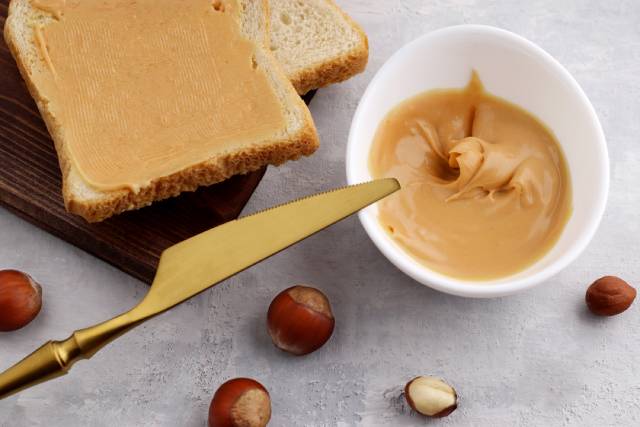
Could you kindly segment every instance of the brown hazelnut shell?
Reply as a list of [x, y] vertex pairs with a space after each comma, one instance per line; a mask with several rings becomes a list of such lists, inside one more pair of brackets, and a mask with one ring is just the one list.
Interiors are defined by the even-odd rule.
[[17, 330], [25, 326], [33, 320], [37, 316], [41, 309], [42, 305], [42, 287], [37, 283], [27, 274], [16, 270], [0, 270], [0, 331], [5, 332]]
[[318, 349], [326, 343], [332, 335], [335, 325], [335, 321], [327, 297], [320, 291], [312, 287], [300, 286], [294, 286], [283, 291], [274, 298], [268, 310], [267, 317], [268, 330], [275, 346], [294, 355], [303, 355], [308, 354]]
[[214, 394], [209, 410], [208, 427], [263, 427], [267, 425], [271, 417], [271, 407], [269, 393], [261, 383], [249, 378], [234, 378], [221, 385]]

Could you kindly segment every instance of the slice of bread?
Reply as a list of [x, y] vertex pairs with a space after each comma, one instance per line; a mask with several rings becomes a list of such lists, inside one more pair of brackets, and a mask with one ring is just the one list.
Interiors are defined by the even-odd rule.
[[363, 71], [368, 61], [368, 40], [362, 29], [331, 0], [269, 0], [271, 49], [299, 94], [304, 94], [310, 90], [322, 87], [345, 80]]
[[244, 34], [246, 34], [255, 41], [260, 43], [264, 47], [269, 48], [270, 44], [270, 12], [268, 0], [239, 0], [242, 8], [244, 17], [241, 21], [241, 24]]
[[30, 0], [12, 0], [4, 31], [4, 36], [30, 92], [37, 104], [55, 144], [63, 177], [63, 198], [68, 211], [80, 215], [90, 222], [100, 221], [120, 212], [139, 208], [150, 204], [155, 201], [175, 196], [185, 191], [192, 191], [200, 186], [213, 184], [236, 174], [248, 173], [269, 164], [277, 165], [289, 160], [312, 154], [318, 146], [318, 136], [309, 111], [281, 70], [275, 58], [264, 46], [268, 32], [268, 7], [265, 0], [239, 0], [242, 8], [240, 28], [242, 36], [252, 41], [255, 46], [255, 60], [264, 72], [276, 95], [285, 119], [285, 126], [262, 140], [252, 142], [230, 152], [223, 149], [213, 157], [203, 158], [201, 162], [167, 176], [159, 176], [136, 191], [125, 189], [101, 191], [88, 185], [75, 167], [65, 144], [63, 124], [57, 123], [48, 107], [48, 100], [30, 76], [47, 67], [38, 51], [34, 38], [34, 25], [46, 26], [54, 19], [52, 15], [32, 6]]

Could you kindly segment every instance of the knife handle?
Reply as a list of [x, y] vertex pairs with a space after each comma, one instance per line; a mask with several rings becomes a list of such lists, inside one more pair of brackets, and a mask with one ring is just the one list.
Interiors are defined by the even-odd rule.
[[107, 344], [144, 321], [136, 318], [129, 312], [100, 324], [74, 332], [69, 338], [63, 341], [49, 341], [32, 353], [8, 369], [0, 375], [0, 400], [10, 396], [20, 391], [38, 384], [58, 377], [67, 373], [75, 362], [81, 359], [88, 359]]

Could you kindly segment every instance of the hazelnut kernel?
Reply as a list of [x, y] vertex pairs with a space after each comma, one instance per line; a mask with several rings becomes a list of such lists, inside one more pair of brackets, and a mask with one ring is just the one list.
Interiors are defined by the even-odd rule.
[[585, 300], [589, 309], [593, 314], [601, 316], [613, 316], [621, 313], [627, 310], [633, 302], [636, 296], [636, 289], [620, 278], [613, 276], [604, 276], [593, 283], [586, 291]]
[[421, 414], [426, 416], [438, 418], [445, 417], [452, 413], [457, 407], [457, 395], [455, 390], [443, 381], [437, 378], [426, 376], [420, 376], [409, 381], [405, 387], [404, 395], [407, 402], [412, 409]]

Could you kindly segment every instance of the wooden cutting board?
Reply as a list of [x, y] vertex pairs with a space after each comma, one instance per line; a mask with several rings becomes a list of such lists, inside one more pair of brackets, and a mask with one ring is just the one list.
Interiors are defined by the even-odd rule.
[[[236, 176], [224, 182], [157, 203], [147, 208], [119, 215], [97, 224], [89, 224], [79, 217], [65, 212], [61, 192], [61, 177], [56, 153], [52, 142], [35, 104], [28, 92], [8, 48], [2, 39], [0, 49], [0, 204], [17, 215], [58, 237], [112, 264], [122, 270], [148, 283], [152, 281], [161, 252], [171, 245], [224, 222], [237, 218], [265, 173], [266, 168], [246, 175]], [[4, 29], [4, 22], [7, 15], [9, 0], [0, 0], [0, 26]], [[311, 100], [313, 92], [304, 97], [307, 103]]]

